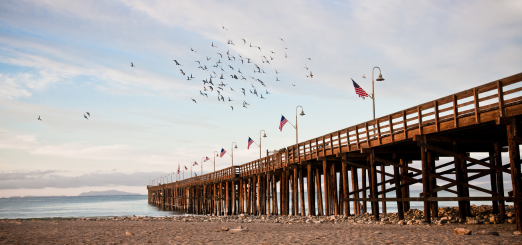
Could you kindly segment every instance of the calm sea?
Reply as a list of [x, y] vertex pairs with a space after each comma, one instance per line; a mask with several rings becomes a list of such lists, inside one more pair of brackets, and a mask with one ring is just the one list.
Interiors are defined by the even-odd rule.
[[[45, 197], [5, 198], [0, 198], [0, 219], [37, 218], [70, 217], [99, 217], [130, 216], [134, 215], [141, 216], [162, 216], [183, 215], [183, 213], [170, 211], [163, 211], [153, 205], [148, 204], [146, 195], [137, 195], [133, 196], [89, 196]], [[397, 212], [396, 202], [387, 202], [387, 212]], [[439, 207], [451, 207], [458, 206], [458, 202], [439, 202]], [[423, 210], [423, 202], [411, 202], [411, 208]], [[471, 204], [482, 205], [491, 205], [490, 201], [475, 201]], [[412, 196], [418, 196], [418, 192], [412, 191]], [[389, 193], [386, 197], [394, 197], [393, 193]], [[367, 212], [371, 212], [370, 204]], [[307, 202], [305, 199], [305, 208], [307, 208]], [[353, 213], [353, 206], [350, 202], [351, 208]], [[511, 206], [512, 203], [505, 203]], [[480, 196], [475, 194], [471, 196]]]
[[131, 196], [76, 196], [54, 197], [36, 197], [14, 198], [0, 198], [0, 219], [33, 218], [70, 217], [98, 217], [129, 216], [135, 215], [142, 216], [166, 216], [179, 215], [180, 213], [169, 211], [162, 211], [155, 206], [148, 204], [146, 195], [133, 195]]

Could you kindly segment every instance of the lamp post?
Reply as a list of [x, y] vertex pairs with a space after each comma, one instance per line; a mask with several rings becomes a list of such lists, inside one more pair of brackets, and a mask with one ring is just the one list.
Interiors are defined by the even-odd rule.
[[374, 70], [375, 68], [379, 69], [379, 75], [377, 79], [375, 80], [379, 81], [383, 81], [386, 80], [382, 77], [381, 70], [379, 67], [374, 67], [372, 70], [372, 98], [371, 96], [373, 103], [373, 118], [375, 121], [375, 103], [374, 86]]
[[296, 123], [295, 127], [296, 131], [296, 146], [298, 143], [298, 126], [297, 117], [298, 119], [297, 114], [297, 108], [299, 108], [299, 106], [302, 110], [300, 114], [299, 115], [303, 116], [305, 115], [303, 109], [303, 107], [299, 105], [296, 108]]
[[231, 154], [232, 162], [232, 166], [234, 166], [233, 163], [233, 149], [236, 148], [237, 150], [237, 143], [236, 142], [232, 142], [231, 147]]
[[[266, 134], [265, 130], [260, 130], [260, 142], [259, 146], [260, 150], [260, 160], [261, 158], [262, 151], [261, 150], [262, 143], [261, 140], [262, 142], [262, 137], [266, 137], [265, 138], [267, 137]], [[261, 132], [265, 133], [263, 134], [265, 135], [261, 136]]]

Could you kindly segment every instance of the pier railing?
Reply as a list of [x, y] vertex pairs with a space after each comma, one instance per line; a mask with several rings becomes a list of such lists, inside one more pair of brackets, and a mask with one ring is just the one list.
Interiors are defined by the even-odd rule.
[[516, 106], [522, 104], [522, 72], [515, 75], [428, 102], [372, 120], [330, 133], [289, 146], [271, 155], [237, 166], [227, 168], [211, 173], [186, 179], [172, 184], [179, 186], [190, 185], [196, 183], [209, 183], [229, 180], [239, 177], [245, 177], [268, 171], [272, 171], [305, 161], [347, 152], [360, 151], [365, 148], [376, 147], [382, 145], [390, 144], [412, 138], [416, 135], [434, 133], [485, 122], [498, 120], [502, 118], [522, 114], [522, 106]]

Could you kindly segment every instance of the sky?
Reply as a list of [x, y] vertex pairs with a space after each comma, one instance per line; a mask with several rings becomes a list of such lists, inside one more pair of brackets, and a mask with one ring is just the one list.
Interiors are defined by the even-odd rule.
[[[229, 152], [234, 141], [239, 147], [233, 151], [235, 166], [259, 158], [259, 148], [254, 145], [247, 150], [248, 137], [259, 143], [260, 130], [265, 130], [267, 137], [262, 140], [262, 151], [279, 149], [295, 144], [295, 131], [289, 124], [280, 132], [278, 126], [282, 114], [294, 125], [296, 108], [299, 104], [307, 115], [298, 117], [299, 141], [304, 141], [372, 119], [372, 101], [358, 98], [351, 82], [352, 77], [366, 92], [371, 93], [372, 67], [379, 67], [385, 80], [375, 83], [376, 116], [382, 116], [520, 72], [522, 65], [522, 1], [504, 1], [151, 1], [131, 0], [95, 1], [43, 0], [35, 1], [0, 1], [0, 197], [35, 195], [77, 195], [82, 192], [113, 189], [144, 194], [151, 180], [197, 162], [192, 172], [200, 174], [201, 158], [207, 156], [213, 160], [215, 153], [223, 148]], [[216, 158], [216, 170], [231, 166], [231, 157]], [[204, 80], [208, 80], [215, 73], [213, 91], [204, 91]], [[220, 91], [225, 101], [218, 101], [217, 83], [227, 84]], [[214, 166], [208, 161], [203, 163], [203, 173], [211, 172]], [[219, 59], [222, 69], [214, 66]]]

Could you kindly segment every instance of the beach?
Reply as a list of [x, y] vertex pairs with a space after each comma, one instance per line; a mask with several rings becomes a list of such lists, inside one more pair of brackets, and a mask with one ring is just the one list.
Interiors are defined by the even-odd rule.
[[[215, 217], [205, 216], [144, 217], [94, 218], [38, 220], [0, 220], [0, 244], [142, 244], [146, 243], [167, 244], [345, 244], [349, 243], [360, 244], [522, 244], [522, 235], [514, 235], [516, 225], [507, 223], [470, 225], [461, 223], [425, 224], [421, 222], [410, 225], [389, 224], [385, 222], [357, 222], [353, 217], [331, 216], [326, 217], [286, 216], [242, 216]], [[471, 231], [473, 235], [454, 235], [455, 228], [464, 228]], [[499, 236], [477, 234], [483, 230], [498, 232]]]

